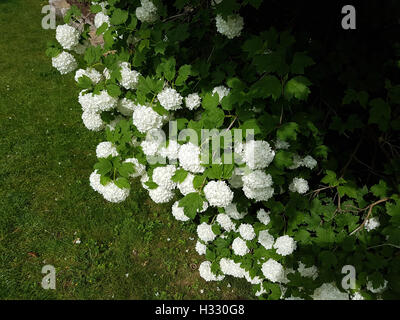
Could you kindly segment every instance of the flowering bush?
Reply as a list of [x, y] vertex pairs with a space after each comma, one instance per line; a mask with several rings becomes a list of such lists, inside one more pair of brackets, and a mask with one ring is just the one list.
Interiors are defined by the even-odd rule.
[[[81, 91], [78, 100], [82, 108], [82, 123], [91, 131], [104, 131], [106, 140], [96, 147], [98, 161], [89, 179], [91, 187], [110, 202], [122, 202], [130, 195], [131, 179], [138, 178], [155, 203], [172, 203], [171, 212], [176, 219], [185, 222], [191, 220], [198, 224], [196, 251], [206, 259], [199, 267], [200, 275], [207, 281], [219, 281], [229, 276], [245, 279], [253, 285], [256, 297], [273, 299], [371, 299], [399, 294], [400, 288], [395, 283], [399, 278], [399, 249], [400, 203], [396, 181], [382, 180], [369, 187], [353, 175], [345, 176], [348, 163], [339, 174], [337, 160], [328, 153], [334, 148], [325, 144], [324, 114], [308, 102], [314, 78], [318, 86], [322, 76], [305, 73], [311, 68], [318, 66], [308, 53], [309, 45], [299, 41], [288, 31], [278, 32], [274, 27], [260, 28], [251, 23], [252, 15], [261, 16], [262, 1], [176, 1], [173, 5], [149, 0], [134, 1], [108, 0], [89, 4], [94, 21], [86, 21], [77, 6], [72, 6], [65, 18], [65, 24], [57, 26], [56, 37], [58, 42], [50, 43], [47, 52], [54, 66], [62, 75], [75, 71], [75, 79]], [[399, 87], [388, 83], [388, 99], [369, 99], [368, 94], [349, 89], [344, 94], [343, 104], [358, 104], [371, 106], [368, 125], [377, 125], [382, 132], [399, 129], [398, 122], [392, 123], [378, 109], [399, 103]], [[331, 129], [344, 133], [364, 126], [363, 119], [352, 119], [343, 124], [336, 114], [332, 119]], [[341, 287], [343, 265], [353, 265], [357, 273], [356, 286], [350, 289]], [[90, 30], [103, 39], [102, 45], [91, 45]]]

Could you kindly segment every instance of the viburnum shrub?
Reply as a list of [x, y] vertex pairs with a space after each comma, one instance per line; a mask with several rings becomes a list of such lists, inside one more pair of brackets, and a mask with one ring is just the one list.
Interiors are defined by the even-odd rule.
[[[326, 142], [326, 122], [330, 123], [329, 129], [340, 135], [371, 126], [387, 135], [399, 129], [398, 111], [391, 111], [391, 105], [399, 105], [400, 88], [386, 80], [387, 97], [370, 99], [367, 92], [349, 87], [342, 91], [343, 105], [361, 105], [367, 112], [367, 119], [354, 115], [344, 120], [336, 113], [326, 115], [309, 100], [314, 80], [317, 93], [324, 74], [307, 71], [319, 66], [318, 55], [311, 57], [309, 41], [297, 41], [292, 32], [271, 27], [260, 29], [252, 23], [263, 18], [260, 0], [236, 1], [232, 0], [196, 1], [179, 0], [172, 3], [145, 0], [137, 1], [110, 0], [86, 4], [90, 12], [84, 15], [74, 4], [65, 16], [65, 24], [57, 26], [55, 42], [49, 44], [47, 54], [61, 74], [75, 72], [83, 123], [90, 131], [104, 131], [105, 140], [96, 147], [97, 162], [89, 178], [91, 187], [108, 201], [118, 203], [129, 197], [132, 179], [139, 179], [155, 203], [170, 203], [172, 215], [178, 220], [198, 223], [196, 251], [205, 258], [199, 267], [200, 276], [207, 281], [219, 281], [229, 276], [245, 279], [253, 285], [255, 295], [264, 299], [363, 299], [390, 298], [399, 294], [400, 202], [398, 180], [382, 178], [370, 186], [353, 174], [346, 174], [346, 170], [355, 157], [355, 152], [342, 151], [341, 157], [348, 161], [341, 171], [336, 158], [337, 147]], [[355, 287], [342, 286], [342, 267], [351, 265], [356, 272]], [[92, 37], [103, 39], [96, 45]], [[385, 172], [397, 177], [398, 171]], [[400, 149], [392, 145], [397, 155]]]

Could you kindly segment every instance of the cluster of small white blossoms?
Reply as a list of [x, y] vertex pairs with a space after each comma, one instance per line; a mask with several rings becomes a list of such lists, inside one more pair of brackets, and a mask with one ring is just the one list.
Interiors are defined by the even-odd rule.
[[62, 75], [72, 72], [77, 69], [78, 65], [76, 60], [73, 55], [65, 51], [63, 51], [55, 57], [52, 58], [52, 66], [58, 70]]
[[209, 181], [204, 188], [204, 193], [207, 200], [211, 206], [218, 207], [225, 207], [232, 203], [233, 198], [234, 194], [233, 193], [225, 181]]
[[220, 15], [216, 15], [216, 23], [217, 31], [222, 34], [226, 36], [227, 38], [232, 39], [239, 36], [243, 28], [244, 24], [243, 18], [241, 16], [237, 15], [232, 15], [228, 16], [226, 20]]
[[136, 17], [142, 22], [152, 23], [156, 21], [158, 17], [157, 14], [157, 8], [151, 1], [147, 0], [141, 0], [141, 6], [137, 8], [136, 9]]
[[292, 192], [296, 192], [300, 194], [304, 194], [305, 193], [309, 190], [309, 186], [307, 181], [305, 179], [295, 177], [297, 178], [294, 178], [289, 186], [289, 190]]
[[160, 103], [166, 110], [173, 111], [180, 109], [182, 106], [183, 97], [174, 89], [173, 88], [165, 87], [159, 94], [158, 92], [157, 98]]
[[313, 169], [317, 166], [317, 162], [312, 156], [308, 155], [303, 158], [301, 158], [298, 154], [294, 154], [293, 159], [293, 164], [287, 168], [294, 170], [292, 169], [296, 169], [302, 166], [312, 170]]
[[160, 129], [163, 123], [163, 119], [161, 115], [160, 115], [156, 112], [150, 107], [139, 105], [138, 104], [132, 115], [133, 123], [136, 127], [141, 133], [146, 133], [152, 129]]
[[123, 87], [128, 90], [131, 89], [135, 89], [137, 86], [139, 79], [140, 73], [134, 70], [131, 70], [130, 64], [127, 62], [121, 62], [120, 64], [121, 80], [120, 82]]
[[110, 17], [107, 15], [102, 11], [96, 14], [94, 20], [95, 27], [98, 29], [105, 23], [108, 25], [109, 28], [110, 24]]
[[102, 185], [100, 181], [101, 176], [97, 173], [97, 169], [90, 175], [89, 182], [90, 180], [90, 185], [93, 189], [101, 194], [104, 198], [106, 200], [110, 202], [117, 203], [125, 201], [128, 196], [129, 196], [130, 190], [125, 188], [121, 189], [112, 181], [108, 182], [106, 185]]
[[194, 110], [198, 108], [201, 104], [201, 98], [198, 93], [192, 93], [185, 97], [185, 101], [186, 107], [190, 110]]
[[56, 38], [57, 40], [63, 48], [64, 49], [68, 50], [72, 50], [74, 47], [78, 45], [80, 37], [80, 35], [79, 31], [75, 28], [66, 24], [62, 25], [57, 26], [56, 31]]
[[380, 225], [379, 219], [375, 217], [371, 217], [373, 218], [370, 218], [365, 222], [364, 227], [368, 232], [373, 230], [379, 227]]

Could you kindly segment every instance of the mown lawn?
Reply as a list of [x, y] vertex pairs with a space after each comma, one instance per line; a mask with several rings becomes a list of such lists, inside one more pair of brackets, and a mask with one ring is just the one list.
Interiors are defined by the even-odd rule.
[[[194, 250], [195, 238], [195, 225], [176, 222], [170, 212], [170, 206], [155, 206], [138, 184], [133, 187], [129, 200], [120, 205], [110, 204], [90, 188], [88, 179], [95, 161], [95, 147], [103, 138], [103, 134], [90, 132], [82, 124], [80, 107], [77, 101], [78, 89], [74, 85], [73, 75], [61, 76], [51, 66], [51, 60], [44, 55], [47, 40], [54, 39], [54, 30], [42, 30], [41, 25], [41, 8], [47, 1], [31, 0], [0, 0], [0, 7], [0, 129], [0, 299], [246, 299], [251, 298], [250, 288], [246, 282], [230, 278], [218, 283], [207, 283], [199, 277], [197, 268], [202, 259]], [[40, 285], [43, 275], [40, 270], [47, 264], [55, 265], [57, 275], [56, 290], [44, 290]], [[73, 243], [78, 237], [82, 243]]]

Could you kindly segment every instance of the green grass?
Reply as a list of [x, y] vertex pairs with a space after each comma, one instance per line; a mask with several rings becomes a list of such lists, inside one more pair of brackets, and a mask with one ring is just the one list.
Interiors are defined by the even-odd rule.
[[[47, 40], [54, 39], [54, 30], [42, 30], [41, 25], [41, 8], [47, 1], [27, 0], [1, 0], [0, 5], [0, 25], [2, 32], [0, 40], [0, 155], [0, 298], [5, 299], [244, 299], [251, 298], [249, 285], [243, 280], [227, 279], [218, 283], [207, 283], [199, 277], [197, 267], [203, 259], [194, 251], [195, 225], [176, 222], [170, 212], [170, 205], [160, 206], [153, 204], [139, 184], [134, 185], [129, 200], [118, 205], [108, 203], [90, 188], [88, 179], [95, 161], [95, 146], [103, 139], [103, 134], [90, 132], [82, 124], [80, 107], [77, 101], [78, 90], [74, 84], [73, 75], [61, 76], [51, 65], [51, 60], [44, 55]], [[55, 265], [57, 275], [56, 290], [44, 290], [40, 285], [42, 277], [41, 270], [45, 264]], [[81, 244], [73, 244], [78, 237]]]

